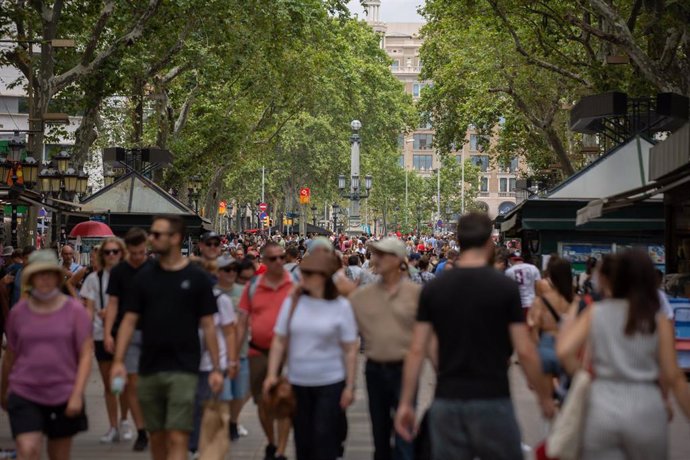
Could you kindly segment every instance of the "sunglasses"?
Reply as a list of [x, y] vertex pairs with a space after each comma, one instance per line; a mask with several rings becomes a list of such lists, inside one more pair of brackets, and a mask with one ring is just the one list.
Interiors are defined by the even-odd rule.
[[169, 236], [172, 235], [172, 232], [164, 232], [150, 231], [149, 233], [154, 239], [158, 239], [162, 236], [165, 235]]
[[231, 267], [223, 267], [218, 270], [224, 272], [229, 273], [235, 270]]
[[120, 253], [120, 249], [106, 249], [101, 251], [104, 253], [102, 254], [107, 255], [116, 255]]
[[285, 259], [285, 255], [278, 255], [280, 256], [264, 257], [264, 259], [269, 262], [274, 262], [278, 260], [283, 260]]
[[220, 245], [220, 243], [218, 242], [205, 242], [204, 245], [211, 247], [219, 247]]

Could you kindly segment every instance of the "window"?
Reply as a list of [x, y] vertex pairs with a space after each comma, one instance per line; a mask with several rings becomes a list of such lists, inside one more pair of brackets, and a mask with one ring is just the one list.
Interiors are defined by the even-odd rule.
[[518, 158], [514, 158], [507, 162], [502, 162], [500, 168], [499, 167], [499, 172], [504, 173], [517, 173], [518, 171]]
[[478, 149], [478, 135], [475, 134], [471, 134], [470, 137], [470, 150], [475, 151], [479, 150]]
[[456, 160], [456, 162], [459, 166], [460, 164], [461, 166], [463, 159], [462, 155], [457, 155], [455, 156]]
[[484, 176], [485, 177], [481, 177], [480, 182], [480, 192], [488, 192], [489, 190], [489, 184], [488, 186], [489, 181], [488, 177]]
[[515, 193], [516, 183], [516, 178], [499, 178], [499, 192], [504, 194], [511, 193]]
[[479, 167], [481, 172], [487, 172], [489, 167], [489, 157], [486, 155], [472, 155], [471, 160], [474, 165]]
[[413, 97], [418, 97], [420, 96], [420, 92], [421, 86], [419, 83], [415, 83], [414, 82], [412, 91]]
[[397, 138], [397, 145], [399, 150], [404, 150], [404, 136], [403, 134], [399, 134]]
[[29, 112], [28, 98], [26, 97], [19, 97], [18, 100], [18, 109], [17, 113], [24, 114], [28, 114]]
[[399, 162], [398, 160], [399, 166], [404, 168], [405, 164], [404, 157], [404, 155], [400, 155], [399, 158]]
[[413, 166], [415, 170], [427, 170], [427, 171], [432, 169], [433, 159], [433, 155], [413, 155]]
[[392, 71], [398, 71], [399, 69], [399, 60], [394, 60], [391, 67], [392, 69]]
[[413, 134], [413, 150], [429, 150], [432, 148], [433, 140], [433, 134]]

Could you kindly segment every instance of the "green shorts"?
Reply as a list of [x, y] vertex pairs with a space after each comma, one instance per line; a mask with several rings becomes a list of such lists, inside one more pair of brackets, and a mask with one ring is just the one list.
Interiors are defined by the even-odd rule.
[[150, 432], [169, 430], [192, 432], [194, 424], [193, 422], [195, 397], [198, 380], [198, 375], [180, 372], [161, 372], [155, 374], [139, 376], [137, 388], [137, 393], [144, 418], [146, 430]]

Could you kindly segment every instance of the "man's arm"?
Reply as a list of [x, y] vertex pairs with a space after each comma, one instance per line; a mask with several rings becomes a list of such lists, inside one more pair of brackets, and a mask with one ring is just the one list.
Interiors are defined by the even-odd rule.
[[122, 321], [118, 333], [113, 362], [111, 370], [111, 379], [118, 377], [126, 379], [127, 375], [127, 372], [124, 365], [124, 357], [133, 335], [139, 318], [139, 314], [131, 312], [127, 312]]
[[237, 325], [237, 338], [238, 340], [237, 345], [237, 349], [240, 350], [245, 342], [247, 338], [248, 326], [248, 315], [246, 311], [238, 309], [237, 314], [238, 318]]
[[512, 323], [509, 328], [511, 340], [520, 362], [520, 365], [531, 387], [536, 390], [543, 413], [545, 417], [550, 418], [554, 415], [555, 410], [551, 390], [547, 379], [542, 378], [541, 363], [536, 347], [531, 338], [527, 326], [523, 323]]
[[209, 374], [209, 385], [214, 393], [218, 393], [222, 387], [223, 381], [223, 377], [220, 371], [219, 356], [219, 350], [213, 317], [213, 315], [205, 315], [200, 318], [200, 325], [204, 336], [206, 347], [209, 352], [214, 371]]
[[415, 412], [413, 405], [414, 396], [417, 390], [418, 382], [424, 360], [427, 355], [430, 340], [432, 333], [432, 326], [430, 322], [423, 322], [417, 321], [414, 327], [412, 340], [410, 349], [405, 359], [401, 394], [399, 406], [395, 418], [395, 427], [398, 434], [406, 440], [410, 441], [414, 438]]

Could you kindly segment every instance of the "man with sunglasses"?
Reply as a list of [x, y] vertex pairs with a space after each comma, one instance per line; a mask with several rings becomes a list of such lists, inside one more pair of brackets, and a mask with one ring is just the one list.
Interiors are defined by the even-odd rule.
[[185, 224], [180, 216], [155, 216], [148, 235], [153, 250], [159, 257], [138, 272], [134, 279], [116, 342], [116, 349], [110, 377], [125, 377], [124, 357], [126, 348], [133, 335], [136, 324], [141, 321], [142, 342], [139, 379], [137, 392], [144, 416], [146, 427], [150, 434], [152, 459], [173, 459], [186, 458], [190, 434], [193, 428], [194, 406], [201, 356], [199, 329], [203, 331], [205, 348], [209, 354], [212, 369], [208, 375], [208, 385], [213, 393], [220, 393], [224, 378], [220, 368], [219, 349], [213, 315], [218, 311], [212, 284], [204, 271], [182, 255], [181, 250], [185, 235]]
[[222, 251], [221, 244], [221, 239], [220, 235], [210, 230], [202, 235], [199, 244], [200, 254], [203, 260], [209, 262], [216, 261], [220, 256]]
[[[273, 338], [277, 317], [283, 303], [293, 289], [294, 281], [293, 276], [284, 269], [285, 252], [283, 248], [277, 243], [270, 241], [262, 249], [262, 260], [266, 268], [265, 273], [250, 281], [245, 287], [238, 307], [247, 314], [251, 332], [251, 340], [249, 344], [250, 385], [253, 398], [258, 407], [258, 413], [268, 444], [265, 450], [265, 460], [284, 460], [290, 428], [290, 419], [277, 420], [268, 412], [262, 399], [262, 387], [268, 371], [268, 354]], [[278, 433], [276, 444], [275, 427], [277, 421]]]
[[410, 280], [406, 272], [406, 248], [403, 242], [394, 237], [388, 237], [369, 245], [371, 252], [371, 262], [381, 279], [356, 290], [350, 299], [364, 344], [364, 353], [367, 359], [365, 371], [373, 438], [375, 451], [373, 460], [412, 460], [414, 456], [413, 444], [396, 435], [392, 446], [394, 413], [398, 405], [402, 383], [403, 362], [412, 339], [412, 332], [416, 316], [421, 287]]

